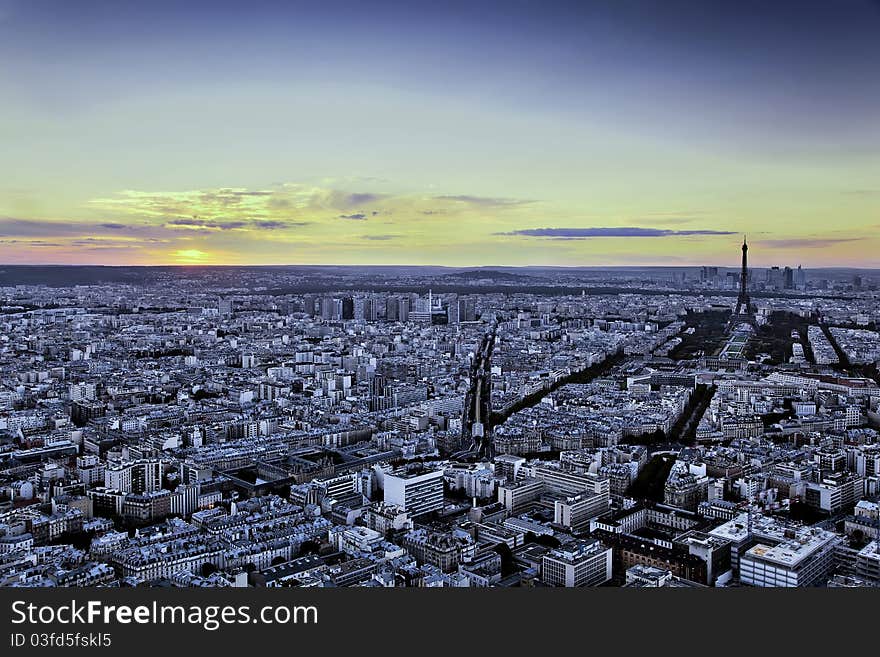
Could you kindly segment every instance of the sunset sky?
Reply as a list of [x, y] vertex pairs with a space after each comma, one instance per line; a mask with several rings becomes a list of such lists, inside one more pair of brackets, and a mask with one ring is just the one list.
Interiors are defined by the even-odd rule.
[[717, 265], [737, 266], [742, 235], [748, 233], [753, 265], [880, 266], [880, 2], [873, 0], [794, 1], [622, 0], [568, 2], [396, 1], [224, 2], [0, 0], [0, 263], [174, 264]]

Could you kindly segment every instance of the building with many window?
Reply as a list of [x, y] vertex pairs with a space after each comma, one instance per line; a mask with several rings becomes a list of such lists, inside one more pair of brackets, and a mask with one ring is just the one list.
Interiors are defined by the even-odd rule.
[[397, 505], [414, 517], [443, 509], [443, 470], [437, 470], [421, 473], [410, 473], [402, 471], [386, 474], [384, 478], [384, 503], [391, 505]]
[[572, 587], [597, 586], [610, 580], [612, 576], [612, 550], [596, 540], [579, 541], [572, 545], [553, 550], [543, 557], [541, 565], [541, 576], [544, 583], [553, 586]]

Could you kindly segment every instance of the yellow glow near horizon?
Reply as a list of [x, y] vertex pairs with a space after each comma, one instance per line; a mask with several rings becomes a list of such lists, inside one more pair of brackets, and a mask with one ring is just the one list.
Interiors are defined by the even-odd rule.
[[[880, 248], [880, 240], [871, 213], [873, 198], [870, 194], [839, 195], [847, 200], [846, 208], [829, 203], [790, 208], [780, 198], [751, 199], [695, 205], [678, 202], [551, 200], [534, 197], [457, 195], [434, 189], [395, 189], [387, 185], [363, 181], [343, 189], [300, 183], [280, 183], [263, 187], [202, 188], [173, 191], [126, 191], [94, 197], [73, 208], [71, 221], [49, 220], [37, 214], [15, 218], [4, 213], [0, 197], [0, 263], [183, 265], [314, 264], [531, 265], [546, 266], [653, 265], [658, 266], [705, 265], [736, 266], [742, 233], [749, 233], [752, 265], [871, 266]], [[838, 220], [831, 225], [822, 218], [837, 210]], [[760, 219], [768, 215], [776, 219], [771, 224]]]
[[183, 249], [175, 251], [173, 255], [175, 256], [178, 262], [189, 264], [200, 262], [204, 262], [208, 255], [208, 254], [203, 251], [196, 249]]

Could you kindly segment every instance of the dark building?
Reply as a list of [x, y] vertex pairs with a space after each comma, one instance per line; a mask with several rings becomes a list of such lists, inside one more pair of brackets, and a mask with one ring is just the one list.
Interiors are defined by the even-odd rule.
[[386, 301], [386, 320], [390, 322], [395, 322], [400, 321], [400, 300], [395, 297], [389, 297]]
[[341, 319], [345, 320], [349, 320], [354, 319], [354, 300], [350, 297], [346, 297], [342, 299]]
[[81, 427], [88, 423], [90, 419], [101, 417], [105, 416], [106, 410], [104, 404], [100, 403], [92, 403], [80, 401], [81, 402], [74, 402], [71, 406], [71, 419], [74, 424]]
[[320, 299], [316, 295], [310, 294], [306, 294], [303, 299], [303, 312], [313, 317], [316, 313], [316, 305]]
[[393, 404], [393, 393], [391, 387], [387, 382], [387, 378], [381, 374], [377, 374], [370, 380], [370, 411], [373, 412], [389, 409]]
[[472, 322], [476, 321], [476, 305], [475, 300], [471, 298], [458, 300], [458, 322]]

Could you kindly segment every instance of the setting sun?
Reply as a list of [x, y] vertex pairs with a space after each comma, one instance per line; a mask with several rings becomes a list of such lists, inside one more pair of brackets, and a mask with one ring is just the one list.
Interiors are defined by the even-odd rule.
[[196, 249], [175, 250], [174, 255], [177, 261], [184, 263], [203, 262], [208, 254], [203, 251]]

